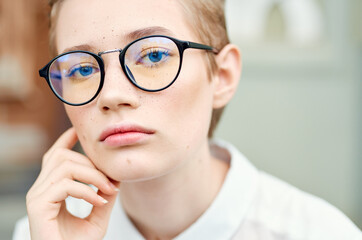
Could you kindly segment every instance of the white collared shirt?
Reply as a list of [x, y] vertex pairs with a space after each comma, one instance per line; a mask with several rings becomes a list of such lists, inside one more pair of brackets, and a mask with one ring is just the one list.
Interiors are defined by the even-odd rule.
[[[256, 169], [235, 147], [228, 143], [221, 141], [216, 141], [211, 151], [221, 156], [226, 154], [230, 156], [230, 168], [221, 189], [209, 208], [203, 214], [200, 218], [187, 229], [176, 237], [175, 240], [296, 240], [362, 240], [362, 233], [345, 215], [325, 201], [304, 192], [276, 178]], [[144, 240], [143, 236], [137, 230], [124, 211], [119, 198], [112, 211], [107, 232], [104, 240], [124, 239], [129, 240]], [[91, 211], [91, 205], [81, 200], [67, 199], [67, 208], [73, 215], [85, 217]], [[26, 217], [18, 221], [14, 233], [13, 240], [26, 240], [30, 238], [28, 221]]]

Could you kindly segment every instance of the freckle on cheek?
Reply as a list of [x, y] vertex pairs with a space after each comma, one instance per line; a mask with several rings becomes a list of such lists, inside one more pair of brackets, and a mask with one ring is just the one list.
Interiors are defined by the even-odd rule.
[[130, 160], [128, 159], [127, 158], [127, 162], [130, 166], [132, 164]]

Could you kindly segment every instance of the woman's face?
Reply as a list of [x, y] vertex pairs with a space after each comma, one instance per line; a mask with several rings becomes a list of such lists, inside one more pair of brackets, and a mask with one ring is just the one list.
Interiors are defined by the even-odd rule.
[[[208, 78], [204, 50], [187, 49], [184, 54], [183, 65], [179, 76], [175, 83], [165, 90], [153, 93], [140, 90], [131, 84], [121, 69], [118, 57], [119, 53], [113, 53], [102, 55], [105, 65], [105, 73], [104, 85], [98, 97], [90, 103], [83, 106], [77, 107], [66, 105], [66, 111], [77, 132], [81, 144], [86, 154], [101, 171], [111, 178], [120, 181], [149, 179], [167, 174], [189, 160], [199, 160], [205, 156], [205, 151], [213, 101], [213, 84]], [[162, 0], [155, 1], [139, 0], [125, 1], [113, 0], [65, 0], [62, 6], [57, 20], [56, 33], [56, 41], [58, 53], [62, 53], [67, 49], [82, 45], [90, 45], [90, 51], [97, 52], [121, 48], [133, 40], [134, 35], [141, 33], [145, 35], [163, 34], [183, 40], [199, 42], [195, 35], [185, 21], [182, 9], [176, 1]]]

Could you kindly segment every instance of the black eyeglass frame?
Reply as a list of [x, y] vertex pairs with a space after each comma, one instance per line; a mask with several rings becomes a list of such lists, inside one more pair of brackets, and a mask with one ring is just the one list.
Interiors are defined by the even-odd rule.
[[[183, 54], [185, 50], [190, 48], [211, 51], [215, 54], [218, 54], [218, 50], [210, 46], [193, 42], [187, 41], [179, 40], [175, 38], [163, 35], [150, 35], [135, 40], [128, 44], [122, 49], [117, 49], [100, 52], [96, 54], [92, 52], [79, 50], [66, 52], [59, 55], [52, 59], [49, 63], [39, 70], [39, 75], [44, 78], [47, 82], [52, 91], [56, 96], [59, 99], [63, 102], [69, 105], [75, 106], [79, 106], [87, 104], [95, 99], [99, 94], [103, 86], [105, 73], [104, 66], [104, 61], [100, 55], [115, 52], [119, 52], [119, 58], [122, 69], [125, 74], [130, 82], [136, 87], [144, 91], [151, 92], [156, 92], [161, 91], [171, 86], [175, 82], [178, 77], [181, 70], [183, 59]], [[176, 75], [172, 81], [166, 86], [162, 88], [150, 90], [151, 89], [146, 89], [138, 85], [133, 78], [128, 72], [125, 66], [125, 54], [129, 47], [135, 43], [141, 40], [154, 37], [161, 37], [169, 39], [175, 43], [179, 51], [180, 61], [178, 70]], [[50, 68], [53, 63], [58, 59], [63, 56], [72, 53], [85, 53], [90, 55], [94, 57], [99, 65], [100, 69], [101, 77], [98, 89], [94, 95], [91, 99], [85, 102], [81, 103], [71, 103], [63, 99], [56, 91], [53, 87], [50, 81]]]

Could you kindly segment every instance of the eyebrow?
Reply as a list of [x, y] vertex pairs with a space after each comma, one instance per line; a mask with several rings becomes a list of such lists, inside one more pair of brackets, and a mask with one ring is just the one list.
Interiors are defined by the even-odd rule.
[[157, 26], [152, 26], [154, 27], [149, 27], [136, 30], [131, 32], [126, 35], [126, 39], [130, 41], [132, 41], [146, 36], [153, 35], [158, 35], [156, 34], [172, 36], [175, 35], [168, 29], [163, 27]]
[[81, 44], [83, 45], [79, 45], [68, 48], [67, 48], [61, 53], [65, 53], [67, 52], [80, 50], [83, 51], [91, 51], [92, 49], [92, 47], [90, 45], [86, 44]]
[[[166, 28], [159, 26], [151, 26], [153, 27], [141, 28], [143, 29], [138, 29], [129, 33], [125, 34], [125, 39], [130, 42], [140, 38], [152, 35], [161, 35], [174, 36], [173, 32]], [[65, 49], [62, 53], [64, 53], [72, 51], [79, 51], [77, 50], [93, 52], [91, 51], [93, 50], [94, 52], [94, 47], [88, 44], [82, 44], [76, 46], [70, 47]]]

